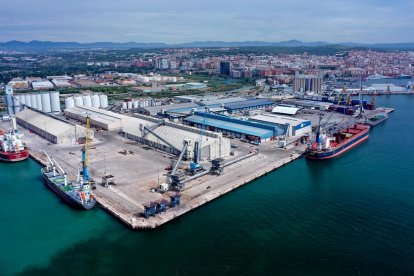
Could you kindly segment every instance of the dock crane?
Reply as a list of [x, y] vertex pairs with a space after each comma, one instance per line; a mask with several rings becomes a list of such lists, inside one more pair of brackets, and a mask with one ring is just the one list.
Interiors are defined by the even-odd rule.
[[181, 179], [177, 172], [179, 165], [187, 152], [188, 147], [190, 143], [190, 141], [186, 139], [185, 138], [183, 147], [179, 156], [176, 163], [175, 164], [170, 173], [167, 177], [167, 182], [165, 186], [161, 185], [161, 189], [163, 190], [167, 190], [169, 189], [177, 191], [181, 191], [184, 187], [184, 185], [181, 181]]
[[89, 174], [88, 168], [90, 151], [90, 118], [88, 115], [86, 118], [85, 141], [84, 145], [82, 149], [82, 177], [85, 182], [89, 182], [90, 179]]
[[199, 164], [201, 156], [202, 145], [202, 141], [206, 131], [205, 129], [206, 127], [206, 123], [207, 119], [205, 116], [202, 122], [200, 133], [198, 140], [198, 141], [195, 142], [194, 147], [194, 155], [193, 162], [190, 162], [190, 167], [189, 169], [192, 174], [194, 174], [205, 169], [204, 168], [201, 164]]

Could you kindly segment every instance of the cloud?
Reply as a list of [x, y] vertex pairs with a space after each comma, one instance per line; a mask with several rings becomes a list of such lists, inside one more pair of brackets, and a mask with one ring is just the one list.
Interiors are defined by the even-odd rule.
[[414, 16], [410, 11], [414, 8], [414, 0], [311, 0], [292, 0], [288, 1], [274, 0], [208, 0], [160, 0], [156, 1], [114, 0], [89, 1], [85, 0], [60, 1], [40, 0], [16, 0], [12, 1], [0, 0], [3, 15], [0, 19], [0, 41], [7, 41], [15, 39], [24, 41], [35, 40], [72, 41], [86, 42], [107, 41], [125, 42], [129, 41], [174, 43], [211, 40], [238, 41], [252, 40], [273, 41], [296, 39], [307, 41], [316, 41], [323, 40], [333, 42], [404, 42], [414, 36], [414, 30], [411, 26]]

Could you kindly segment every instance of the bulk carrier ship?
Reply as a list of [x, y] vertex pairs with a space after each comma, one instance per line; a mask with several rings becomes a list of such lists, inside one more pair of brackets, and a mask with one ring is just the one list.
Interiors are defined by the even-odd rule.
[[16, 120], [13, 116], [11, 122], [10, 130], [6, 133], [0, 130], [0, 161], [9, 162], [16, 162], [26, 160], [29, 156], [29, 151], [26, 145], [20, 139], [24, 136], [19, 131], [16, 126]]
[[90, 141], [89, 136], [90, 120], [87, 115], [86, 122], [86, 132], [85, 143], [82, 149], [82, 174], [78, 168], [77, 180], [73, 182], [68, 182], [66, 173], [58, 163], [54, 159], [49, 157], [46, 152], [44, 152], [48, 161], [47, 166], [41, 169], [45, 184], [69, 204], [73, 207], [86, 210], [93, 208], [95, 206], [96, 202], [92, 192], [91, 182], [88, 171], [89, 149], [89, 143]]
[[324, 134], [320, 134], [320, 126], [316, 134], [316, 140], [308, 149], [307, 159], [316, 160], [330, 159], [340, 155], [353, 148], [367, 139], [368, 139], [370, 127], [366, 125], [360, 124], [356, 124], [352, 126], [341, 130], [336, 132], [330, 136]]

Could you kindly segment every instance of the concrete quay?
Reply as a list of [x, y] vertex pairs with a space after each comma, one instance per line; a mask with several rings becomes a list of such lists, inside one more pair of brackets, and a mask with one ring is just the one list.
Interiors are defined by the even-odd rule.
[[[224, 171], [220, 176], [207, 174], [198, 178], [186, 182], [185, 187], [181, 192], [181, 204], [147, 219], [143, 218], [142, 214], [146, 203], [162, 200], [170, 200], [168, 193], [163, 194], [150, 192], [152, 188], [158, 187], [160, 183], [165, 181], [167, 172], [165, 168], [170, 166], [175, 157], [140, 144], [127, 139], [114, 132], [98, 131], [91, 146], [91, 154], [89, 167], [90, 173], [96, 182], [94, 193], [96, 199], [104, 209], [132, 229], [154, 229], [168, 222], [256, 179], [299, 158], [306, 149], [306, 145], [289, 145], [287, 149], [280, 149], [276, 147], [276, 141], [265, 143], [260, 146], [253, 146], [235, 139], [231, 142], [238, 145], [234, 155], [223, 162], [230, 165], [224, 167]], [[46, 158], [42, 152], [43, 149], [57, 160], [71, 179], [75, 178], [81, 157], [81, 145], [69, 144], [52, 144], [35, 134], [28, 131], [20, 126], [20, 130], [24, 135], [23, 139], [29, 147], [31, 157], [42, 165], [46, 165]], [[117, 182], [115, 186], [104, 187], [100, 185], [101, 177], [107, 173], [115, 176]], [[211, 163], [203, 162], [204, 168], [209, 169]], [[244, 156], [248, 156], [239, 162], [231, 163]], [[183, 162], [180, 167], [188, 167], [188, 162]], [[258, 154], [250, 154], [258, 148]]]

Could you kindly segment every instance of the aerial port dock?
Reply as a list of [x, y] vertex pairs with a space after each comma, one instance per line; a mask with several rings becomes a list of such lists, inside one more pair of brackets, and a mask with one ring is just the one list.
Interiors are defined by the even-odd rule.
[[[73, 96], [65, 99], [65, 109], [60, 111], [59, 96], [55, 93], [43, 94], [48, 112], [27, 106], [14, 106], [16, 120], [33, 159], [45, 166], [47, 161], [46, 152], [63, 167], [68, 176], [76, 176], [79, 168], [79, 160], [84, 160], [80, 149], [88, 149], [88, 171], [94, 183], [93, 195], [100, 206], [133, 229], [154, 229], [299, 158], [305, 153], [316, 128], [327, 131], [332, 131], [356, 124], [361, 118], [355, 116], [356, 108], [349, 106], [342, 111], [352, 110], [352, 114], [331, 109], [331, 104], [296, 100], [293, 107], [290, 102], [278, 104], [269, 99], [232, 97], [201, 99], [192, 97], [190, 102], [161, 105], [157, 102], [122, 102], [109, 107], [105, 95]], [[0, 122], [0, 128], [7, 129], [7, 120]], [[389, 113], [393, 110], [382, 108], [383, 112]]]
[[[95, 132], [95, 137], [92, 146], [90, 171], [96, 182], [94, 193], [96, 199], [102, 207], [129, 227], [133, 229], [153, 229], [205, 204], [301, 157], [306, 149], [306, 145], [300, 144], [293, 144], [285, 149], [276, 149], [276, 141], [268, 144], [261, 145], [259, 151], [257, 146], [237, 141], [238, 145], [238, 153], [223, 162], [223, 172], [219, 175], [214, 175], [207, 173], [199, 177], [187, 177], [191, 180], [186, 182], [184, 188], [178, 192], [166, 192], [162, 194], [150, 190], [158, 187], [158, 177], [162, 183], [166, 177], [166, 169], [176, 157], [155, 149], [151, 149], [123, 137], [116, 132]], [[46, 165], [46, 157], [42, 152], [43, 148], [50, 154], [68, 171], [74, 175], [78, 166], [77, 162], [80, 157], [80, 146], [57, 144], [52, 144], [33, 132], [23, 129], [25, 139], [30, 146], [31, 157], [42, 165]], [[116, 184], [105, 187], [99, 184], [101, 180], [95, 177], [105, 174], [105, 170], [116, 176]], [[145, 219], [144, 212], [151, 207], [151, 203], [160, 206], [164, 203], [164, 209], [159, 213], [156, 209]], [[209, 165], [207, 161], [205, 167]]]

